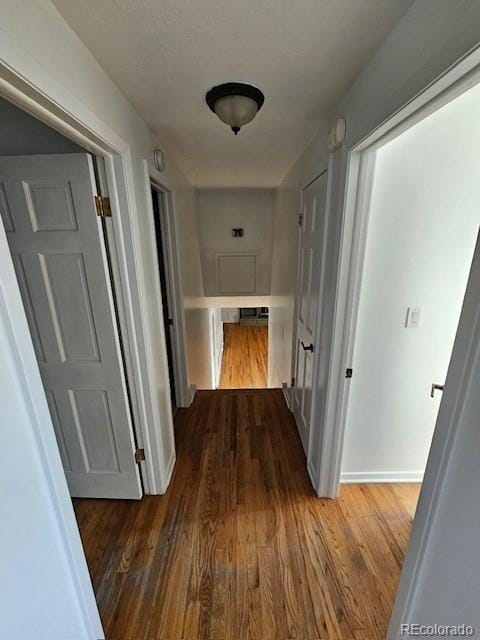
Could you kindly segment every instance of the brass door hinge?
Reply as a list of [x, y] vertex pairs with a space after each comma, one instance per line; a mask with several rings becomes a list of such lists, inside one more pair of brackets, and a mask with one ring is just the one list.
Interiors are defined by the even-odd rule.
[[298, 224], [301, 228], [303, 224], [303, 213], [300, 213], [298, 216]]
[[145, 453], [144, 449], [136, 449], [134, 457], [135, 457], [135, 462], [138, 463], [145, 460]]
[[110, 201], [108, 197], [95, 195], [94, 198], [96, 211], [98, 216], [103, 218], [112, 216], [111, 210]]

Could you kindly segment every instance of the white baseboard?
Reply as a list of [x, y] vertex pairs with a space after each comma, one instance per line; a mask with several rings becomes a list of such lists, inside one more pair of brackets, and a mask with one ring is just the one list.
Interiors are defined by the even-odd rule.
[[166, 471], [165, 474], [165, 484], [161, 489], [161, 495], [165, 494], [167, 490], [170, 483], [173, 472], [175, 466], [176, 458], [175, 452], [173, 452], [167, 465]]
[[281, 387], [282, 389], [283, 395], [285, 399], [288, 409], [291, 410], [290, 395], [290, 389], [287, 384], [288, 383], [283, 382]]
[[194, 398], [197, 391], [197, 388], [195, 384], [191, 384], [189, 387], [189, 407], [193, 402]]
[[215, 376], [215, 388], [219, 388], [220, 382], [221, 372], [223, 359], [224, 349], [224, 344], [222, 340], [222, 343], [221, 348], [217, 357]]
[[384, 471], [379, 472], [342, 472], [340, 478], [340, 483], [350, 484], [351, 483], [409, 483], [407, 482], [415, 483], [422, 482], [424, 473], [423, 471], [400, 471], [396, 472]]
[[308, 460], [307, 463], [307, 471], [315, 493], [317, 493], [318, 487], [318, 480], [316, 472], [310, 460]]

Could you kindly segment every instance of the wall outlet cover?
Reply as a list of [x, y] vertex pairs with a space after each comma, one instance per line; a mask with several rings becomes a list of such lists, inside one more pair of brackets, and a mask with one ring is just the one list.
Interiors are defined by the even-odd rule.
[[407, 312], [405, 326], [407, 328], [417, 328], [420, 326], [421, 314], [421, 307], [408, 307]]

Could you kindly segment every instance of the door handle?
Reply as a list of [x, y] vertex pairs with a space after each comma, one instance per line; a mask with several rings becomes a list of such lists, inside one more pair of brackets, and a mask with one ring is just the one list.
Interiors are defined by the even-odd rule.
[[314, 345], [311, 343], [310, 345], [306, 346], [302, 340], [301, 343], [301, 344], [304, 351], [309, 351], [313, 353], [314, 351]]
[[431, 386], [431, 392], [430, 394], [431, 398], [435, 398], [434, 397], [435, 390], [442, 391], [444, 390], [444, 385], [441, 385], [433, 383]]

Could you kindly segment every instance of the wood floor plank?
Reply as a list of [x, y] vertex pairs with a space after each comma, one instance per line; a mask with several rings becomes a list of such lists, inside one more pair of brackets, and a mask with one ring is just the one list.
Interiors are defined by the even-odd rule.
[[253, 326], [225, 323], [224, 328], [224, 346], [221, 371], [219, 389], [266, 388], [268, 383], [267, 369], [268, 365], [268, 326]]
[[171, 484], [165, 496], [149, 496], [140, 501], [75, 500], [75, 508], [107, 640], [377, 640], [384, 639], [409, 535], [419, 485], [342, 485], [339, 500], [321, 500], [314, 496], [306, 470], [303, 452], [292, 417], [279, 390], [224, 390], [198, 393], [190, 410], [179, 410], [176, 420], [177, 462]]

